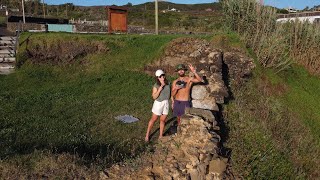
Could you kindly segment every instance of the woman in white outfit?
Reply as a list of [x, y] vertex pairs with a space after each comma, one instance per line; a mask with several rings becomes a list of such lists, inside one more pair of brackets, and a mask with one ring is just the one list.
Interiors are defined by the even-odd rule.
[[152, 116], [148, 124], [148, 126], [146, 134], [145, 141], [149, 141], [149, 135], [152, 128], [155, 122], [160, 116], [160, 132], [159, 139], [162, 138], [165, 124], [166, 120], [169, 110], [169, 102], [171, 90], [170, 91], [170, 86], [165, 76], [165, 73], [161, 70], [157, 70], [155, 73], [156, 78], [156, 82], [153, 86], [152, 93], [152, 98], [155, 100], [153, 104], [152, 111]]

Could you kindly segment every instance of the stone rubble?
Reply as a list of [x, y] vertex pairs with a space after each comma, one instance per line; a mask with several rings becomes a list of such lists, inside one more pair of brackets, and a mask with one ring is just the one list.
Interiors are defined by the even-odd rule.
[[[144, 160], [144, 165], [134, 169], [128, 165], [126, 166], [115, 165], [100, 175], [101, 179], [142, 179], [156, 179], [199, 180], [204, 180], [223, 179], [225, 176], [225, 171], [227, 167], [227, 159], [218, 156], [219, 146], [219, 141], [215, 140], [220, 137], [216, 132], [211, 129], [218, 124], [217, 123], [211, 111], [200, 109], [191, 108], [186, 110], [188, 114], [184, 115], [181, 119], [181, 124], [178, 128], [178, 133], [170, 136], [166, 136], [157, 143], [154, 153], [148, 155], [146, 154], [140, 158]], [[203, 117], [191, 114], [199, 114], [205, 116]]]

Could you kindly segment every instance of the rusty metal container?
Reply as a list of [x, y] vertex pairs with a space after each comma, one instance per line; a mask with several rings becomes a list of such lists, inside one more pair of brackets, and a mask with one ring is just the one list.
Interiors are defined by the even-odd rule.
[[128, 12], [127, 8], [123, 7], [113, 6], [107, 6], [108, 20], [108, 31], [109, 33], [122, 32], [127, 32], [127, 20]]

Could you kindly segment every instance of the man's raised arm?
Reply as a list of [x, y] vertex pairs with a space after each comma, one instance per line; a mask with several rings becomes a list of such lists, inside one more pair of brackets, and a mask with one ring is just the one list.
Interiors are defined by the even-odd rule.
[[196, 68], [191, 64], [187, 65], [189, 66], [190, 70], [194, 75], [194, 78], [190, 79], [190, 81], [195, 83], [202, 82], [203, 82], [203, 80], [198, 74], [196, 71]]

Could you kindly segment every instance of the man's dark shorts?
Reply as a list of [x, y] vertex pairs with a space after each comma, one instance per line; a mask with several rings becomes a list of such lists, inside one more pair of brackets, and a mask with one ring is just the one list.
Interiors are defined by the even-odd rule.
[[191, 107], [190, 102], [191, 101], [184, 101], [174, 100], [173, 111], [173, 116], [177, 116], [179, 117], [185, 114], [185, 108], [187, 107]]

